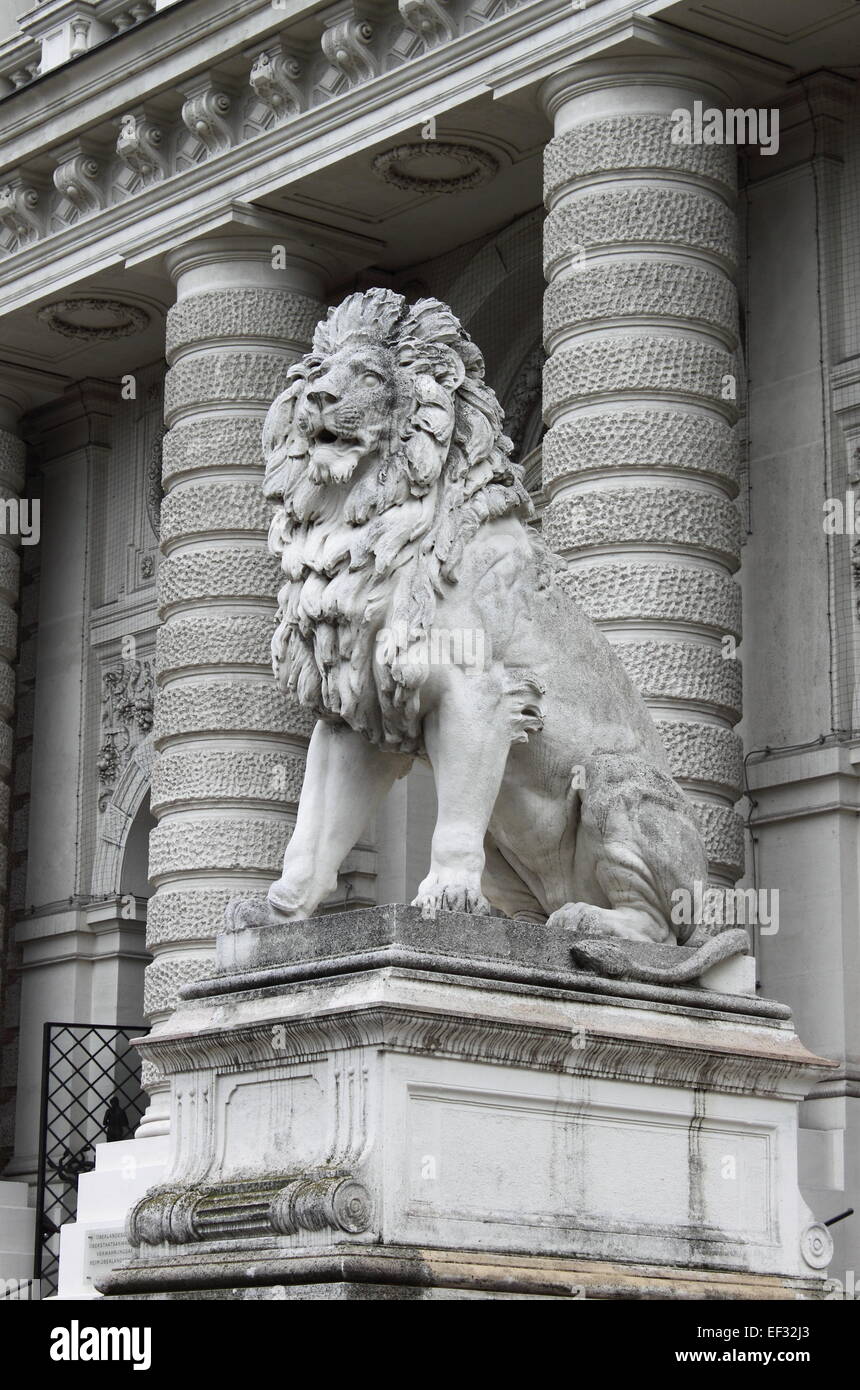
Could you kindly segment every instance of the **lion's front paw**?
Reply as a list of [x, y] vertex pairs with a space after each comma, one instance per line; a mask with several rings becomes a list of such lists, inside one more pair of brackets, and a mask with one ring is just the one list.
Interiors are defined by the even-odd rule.
[[267, 926], [276, 925], [287, 919], [285, 915], [276, 911], [266, 899], [260, 898], [245, 899], [236, 897], [228, 903], [225, 912], [225, 923], [229, 930], [237, 930], [247, 927]]
[[440, 911], [469, 913], [479, 915], [489, 915], [491, 906], [481, 892], [480, 877], [474, 874], [453, 872], [443, 876], [431, 872], [421, 884], [412, 905], [421, 908], [423, 917], [431, 918]]

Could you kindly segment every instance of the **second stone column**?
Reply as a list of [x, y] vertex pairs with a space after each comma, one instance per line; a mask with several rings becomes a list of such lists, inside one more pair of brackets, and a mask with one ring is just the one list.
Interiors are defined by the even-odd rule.
[[[150, 841], [150, 876], [156, 891], [149, 904], [148, 943], [155, 959], [147, 969], [145, 1010], [156, 1024], [173, 1010], [178, 989], [211, 969], [211, 945], [230, 897], [263, 893], [278, 873], [300, 792], [311, 717], [277, 691], [271, 671], [270, 644], [279, 579], [278, 563], [267, 551], [269, 509], [262, 494], [261, 429], [268, 405], [285, 386], [287, 369], [307, 348], [322, 310], [322, 268], [302, 254], [275, 254], [271, 238], [238, 236], [202, 240], [170, 253], [167, 263], [178, 293], [168, 318], [164, 456], [159, 609], [163, 622], [157, 641], [158, 688], [154, 732], [157, 751], [151, 805], [158, 822]], [[144, 1077], [153, 1100], [139, 1134], [164, 1133], [167, 1116], [156, 1078]]]
[[714, 880], [732, 884], [744, 868], [742, 825], [732, 807], [740, 792], [741, 746], [732, 728], [741, 715], [741, 673], [734, 646], [740, 637], [741, 593], [732, 576], [740, 561], [740, 522], [737, 507], [736, 381], [737, 299], [734, 285], [736, 150], [726, 145], [682, 143], [676, 114], [697, 102], [720, 110], [726, 97], [692, 61], [660, 75], [644, 60], [617, 57], [611, 64], [587, 63], [547, 82], [542, 96], [556, 127], [545, 158], [546, 264], [544, 411], [549, 429], [542, 448], [546, 538], [567, 561], [569, 590], [603, 629], [648, 702], [663, 736], [675, 775], [693, 796]]

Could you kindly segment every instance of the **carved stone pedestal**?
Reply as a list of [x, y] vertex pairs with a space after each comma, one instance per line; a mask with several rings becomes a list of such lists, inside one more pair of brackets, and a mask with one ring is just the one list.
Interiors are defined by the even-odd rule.
[[797, 1189], [798, 1102], [828, 1065], [801, 1045], [782, 1006], [755, 997], [602, 979], [571, 967], [569, 944], [534, 924], [445, 913], [425, 922], [415, 909], [386, 906], [274, 928], [245, 928], [219, 937], [216, 976], [191, 986], [177, 1012], [141, 1044], [142, 1053], [171, 1081], [171, 1160], [166, 1181], [139, 1200], [129, 1216], [130, 1238], [140, 1253], [99, 1285], [105, 1294], [135, 1298], [419, 1299], [424, 1298], [814, 1298], [822, 1295], [831, 1238], [806, 1209]]

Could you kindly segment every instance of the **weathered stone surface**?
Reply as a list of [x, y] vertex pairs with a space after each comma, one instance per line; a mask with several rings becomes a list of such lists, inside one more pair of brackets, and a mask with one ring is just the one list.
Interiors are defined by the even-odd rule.
[[[150, 947], [181, 941], [213, 941], [216, 930], [221, 930], [225, 910], [233, 892], [228, 888], [178, 887], [168, 884], [151, 898], [147, 918], [147, 942]], [[207, 961], [207, 969], [211, 970], [212, 961]]]
[[740, 661], [725, 659], [720, 649], [687, 642], [645, 641], [643, 642], [614, 642], [614, 649], [639, 689], [648, 696], [657, 700], [675, 700], [714, 706], [735, 722], [740, 717], [742, 701], [742, 675]]
[[554, 549], [563, 553], [571, 549], [578, 551], [610, 545], [649, 544], [686, 547], [716, 554], [726, 565], [737, 566], [740, 554], [740, 518], [736, 507], [729, 499], [673, 487], [641, 485], [627, 488], [615, 487], [585, 492], [551, 503], [545, 512], [544, 527], [547, 539]]
[[[168, 314], [165, 419], [168, 429], [162, 444], [164, 497], [160, 515], [159, 611], [163, 621], [157, 638], [154, 743], [157, 754], [151, 804], [159, 822], [150, 840], [150, 870], [156, 890], [149, 904], [148, 943], [155, 957], [146, 974], [145, 1003], [151, 1017], [164, 1018], [175, 1005], [178, 988], [208, 970], [208, 949], [228, 902], [240, 888], [252, 895], [277, 873], [301, 786], [302, 748], [314, 721], [276, 690], [271, 675], [271, 595], [279, 581], [278, 565], [267, 549], [268, 512], [259, 487], [263, 471], [261, 435], [265, 407], [284, 382], [319, 313], [319, 302], [306, 291], [314, 278], [305, 268], [294, 285], [289, 270], [273, 268], [271, 245], [265, 238], [241, 236], [185, 246], [170, 254], [169, 268], [177, 283], [177, 302]], [[229, 131], [213, 106], [219, 95], [202, 91], [187, 100], [184, 114], [210, 122], [184, 155], [192, 160], [216, 153]], [[160, 1096], [165, 1083], [156, 1076], [142, 1134], [165, 1134], [167, 1118]]]
[[159, 610], [163, 617], [174, 605], [194, 600], [221, 598], [265, 598], [278, 582], [278, 563], [261, 548], [244, 549], [238, 544], [229, 548], [211, 547], [195, 552], [168, 556], [159, 569]]
[[262, 477], [263, 463], [260, 421], [256, 416], [215, 415], [211, 417], [196, 418], [192, 421], [178, 421], [165, 436], [163, 443], [163, 479], [166, 484], [174, 479], [201, 469], [222, 468], [232, 470], [251, 469]]
[[733, 421], [737, 413], [732, 398], [726, 396], [726, 380], [733, 377], [733, 358], [728, 352], [710, 344], [687, 339], [632, 333], [623, 339], [607, 339], [561, 348], [549, 358], [544, 372], [544, 411], [550, 418], [566, 404], [591, 398], [607, 398], [631, 393], [647, 399], [674, 396], [723, 412], [728, 420]]
[[[252, 925], [229, 923], [216, 939], [216, 972], [188, 986], [184, 997], [198, 999], [373, 969], [397, 967], [423, 972], [432, 971], [486, 981], [504, 981], [526, 987], [615, 992], [634, 999], [637, 987], [619, 984], [621, 971], [610, 982], [594, 977], [604, 972], [579, 961], [580, 947], [588, 947], [577, 934], [548, 925], [499, 917], [479, 918], [467, 913], [443, 912], [428, 920], [415, 906], [390, 905], [383, 907], [333, 914], [300, 921]], [[733, 999], [708, 991], [665, 989], [660, 985], [697, 985], [701, 950], [649, 942], [623, 942], [629, 978], [646, 986], [639, 996], [651, 1002], [678, 1003], [692, 1009], [722, 1008], [762, 1017], [788, 1017], [785, 1006], [746, 998]], [[741, 931], [726, 952], [728, 956], [746, 950], [746, 939]], [[702, 963], [701, 974], [710, 970], [710, 964]]]
[[283, 385], [285, 374], [284, 354], [261, 349], [252, 351], [235, 348], [224, 349], [180, 359], [169, 371], [165, 381], [165, 419], [169, 424], [179, 411], [207, 403], [223, 405], [237, 403], [264, 406]]
[[267, 748], [240, 750], [226, 748], [187, 751], [180, 747], [169, 750], [159, 759], [153, 780], [151, 797], [153, 807], [168, 803], [209, 801], [215, 806], [224, 801], [240, 800], [297, 803], [304, 773], [304, 757]]
[[714, 571], [679, 565], [645, 563], [632, 559], [628, 562], [601, 562], [587, 565], [579, 563], [562, 578], [562, 585], [595, 622], [624, 619], [653, 620], [705, 627], [722, 636], [727, 634], [741, 639], [741, 590], [732, 578]]
[[281, 733], [309, 737], [314, 725], [313, 717], [294, 701], [285, 700], [270, 682], [257, 682], [247, 679], [242, 684], [208, 680], [205, 685], [189, 686], [170, 685], [158, 694], [156, 701], [156, 737], [162, 739], [198, 732], [258, 732]]
[[546, 289], [544, 307], [544, 335], [547, 343], [573, 323], [601, 320], [648, 318], [666, 322], [695, 323], [715, 328], [732, 348], [737, 342], [737, 296], [734, 286], [723, 273], [708, 267], [655, 261], [643, 261], [605, 265], [593, 269], [583, 268], [574, 274], [554, 280]]
[[711, 783], [726, 789], [735, 797], [740, 795], [742, 779], [743, 744], [739, 735], [731, 730], [708, 724], [696, 722], [660, 720], [658, 726], [671, 763], [673, 775], [685, 782]]
[[203, 863], [211, 870], [254, 871], [263, 875], [269, 875], [278, 871], [284, 847], [285, 827], [281, 820], [240, 818], [240, 813], [226, 809], [219, 819], [182, 819], [181, 832], [171, 824], [158, 826], [150, 833], [150, 877], [156, 882], [164, 875], [183, 871], [192, 873]]
[[552, 426], [545, 436], [542, 447], [543, 482], [545, 487], [562, 478], [593, 474], [599, 475], [614, 469], [677, 472], [717, 479], [734, 495], [738, 466], [738, 449], [736, 435], [725, 422], [708, 415], [640, 407], [635, 409], [613, 409], [566, 419]]
[[544, 195], [549, 205], [570, 181], [592, 175], [618, 174], [648, 171], [689, 174], [725, 193], [732, 193], [737, 185], [736, 151], [727, 145], [685, 145], [672, 141], [672, 125], [667, 114], [632, 112], [584, 122], [573, 130], [564, 132], [550, 140], [545, 151]]
[[166, 547], [176, 537], [221, 532], [267, 532], [269, 519], [268, 512], [256, 477], [225, 482], [208, 480], [175, 487], [164, 500], [160, 514], [160, 537]]
[[655, 244], [661, 247], [672, 246], [711, 255], [731, 266], [737, 261], [737, 228], [733, 211], [724, 203], [705, 191], [635, 185], [614, 187], [597, 186], [594, 191], [577, 197], [575, 202], [559, 205], [548, 214], [544, 230], [544, 267], [548, 276], [572, 249], [605, 246]]
[[[738, 255], [734, 205], [736, 162], [733, 148], [679, 143], [673, 138], [679, 96], [670, 79], [639, 85], [634, 72], [606, 73], [596, 117], [594, 79], [587, 67], [550, 81], [544, 97], [558, 132], [545, 153], [545, 333], [544, 412], [550, 427], [542, 443], [545, 537], [570, 565], [569, 590], [609, 634], [631, 677], [652, 706], [678, 705], [691, 719], [682, 731], [663, 721], [671, 768], [701, 803], [694, 812], [709, 851], [710, 871], [722, 881], [743, 869], [743, 829], [732, 809], [739, 778], [736, 746], [724, 737], [740, 715], [741, 675], [733, 643], [740, 637], [741, 596], [731, 577], [740, 560], [741, 527], [733, 499], [737, 491], [737, 307], [732, 271]], [[684, 641], [657, 640], [653, 629], [671, 625]]]
[[4, 429], [0, 429], [0, 481], [13, 493], [19, 493], [23, 487], [26, 461], [26, 447], [23, 440]]
[[279, 347], [286, 343], [300, 351], [311, 337], [319, 315], [319, 303], [310, 297], [283, 290], [245, 287], [226, 290], [203, 291], [187, 296], [168, 311], [166, 342], [168, 361], [173, 360], [179, 349], [204, 340], [208, 342], [239, 337], [265, 338], [275, 341]]
[[272, 624], [268, 608], [263, 613], [249, 612], [213, 615], [202, 612], [187, 616], [183, 613], [175, 614], [170, 624], [163, 629], [156, 661], [156, 671], [162, 679], [177, 670], [204, 666], [241, 665], [258, 667], [268, 671], [271, 665], [271, 646]]

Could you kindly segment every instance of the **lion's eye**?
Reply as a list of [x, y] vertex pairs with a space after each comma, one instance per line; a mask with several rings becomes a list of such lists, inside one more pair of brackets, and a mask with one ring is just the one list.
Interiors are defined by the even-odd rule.
[[378, 374], [372, 371], [368, 371], [362, 374], [361, 382], [363, 386], [370, 388], [378, 386], [382, 384], [382, 377]]

